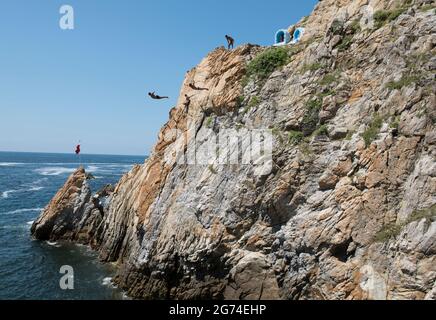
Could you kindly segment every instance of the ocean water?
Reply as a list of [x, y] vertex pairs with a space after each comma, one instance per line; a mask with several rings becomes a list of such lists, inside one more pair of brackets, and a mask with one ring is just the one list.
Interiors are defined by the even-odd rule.
[[[63, 243], [53, 243], [34, 241], [30, 235], [30, 228], [32, 223], [73, 171], [79, 166], [77, 155], [0, 152], [0, 299], [52, 299], [85, 300], [122, 299], [124, 294], [112, 285], [111, 280], [115, 271], [110, 265], [100, 263], [95, 253], [85, 246]], [[89, 182], [93, 192], [97, 192], [100, 188], [109, 183], [115, 184], [123, 174], [129, 171], [134, 164], [143, 163], [145, 157], [124, 156], [82, 155], [81, 161], [87, 171], [93, 174], [96, 179]], [[59, 283], [61, 278], [60, 269], [64, 265], [72, 266], [74, 271], [74, 290], [61, 290]]]

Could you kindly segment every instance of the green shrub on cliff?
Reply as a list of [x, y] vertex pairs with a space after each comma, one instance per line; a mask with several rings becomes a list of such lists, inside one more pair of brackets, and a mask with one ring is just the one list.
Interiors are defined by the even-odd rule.
[[299, 131], [292, 131], [292, 130], [288, 132], [288, 142], [293, 145], [297, 145], [298, 144], [302, 141], [303, 141], [304, 137], [303, 133]]
[[390, 124], [390, 128], [398, 130], [400, 125], [400, 116], [398, 116], [394, 118]]
[[412, 214], [408, 219], [409, 223], [414, 221], [418, 221], [422, 219], [426, 219], [428, 221], [432, 222], [436, 220], [436, 205], [434, 205], [429, 208], [421, 210], [415, 211]]
[[303, 134], [307, 136], [311, 135], [317, 128], [319, 120], [319, 113], [321, 109], [322, 105], [322, 99], [318, 97], [317, 97], [310, 100], [306, 103], [306, 113], [304, 114], [301, 126]]
[[413, 212], [408, 219], [401, 223], [391, 223], [386, 225], [376, 234], [374, 238], [374, 242], [385, 242], [400, 235], [404, 227], [413, 222], [417, 221], [421, 221], [422, 219], [426, 219], [426, 221], [432, 222], [436, 220], [436, 204], [431, 207], [423, 210], [418, 210]]
[[387, 83], [386, 88], [388, 88], [390, 90], [399, 90], [404, 87], [406, 87], [410, 85], [419, 81], [419, 79], [417, 76], [411, 75], [405, 75], [407, 76], [403, 76], [399, 81], [391, 81]]
[[279, 145], [283, 145], [285, 141], [284, 140], [283, 136], [282, 135], [282, 131], [281, 129], [277, 127], [273, 127], [271, 130], [271, 134], [272, 133], [275, 138], [276, 136], [277, 141], [281, 144]]
[[252, 108], [258, 106], [260, 104], [260, 100], [258, 96], [253, 96], [250, 100], [250, 102], [248, 104], [249, 108]]
[[328, 86], [337, 83], [339, 80], [339, 74], [336, 70], [336, 72], [333, 72], [326, 75], [320, 80], [318, 82], [319, 85], [324, 86]]
[[315, 130], [314, 135], [314, 136], [318, 137], [319, 136], [328, 136], [328, 130], [327, 125], [324, 124], [322, 125]]
[[241, 96], [238, 97], [236, 102], [238, 107], [241, 107], [243, 105], [245, 98], [245, 97], [241, 95]]
[[338, 45], [337, 48], [340, 52], [344, 52], [344, 51], [348, 50], [353, 42], [353, 35], [346, 35], [341, 41]]
[[313, 72], [318, 70], [322, 68], [323, 68], [323, 64], [319, 63], [313, 63], [311, 64], [307, 64], [303, 65], [303, 66], [300, 71], [301, 73], [302, 74], [303, 74], [309, 71]]
[[382, 27], [386, 24], [396, 19], [403, 13], [407, 10], [406, 8], [402, 7], [403, 8], [399, 8], [391, 10], [380, 10], [374, 13], [374, 25], [376, 29], [378, 29]]
[[424, 5], [418, 9], [420, 10], [418, 11], [425, 12], [436, 8], [435, 4], [429, 4], [428, 5]]
[[249, 112], [253, 107], [257, 107], [260, 103], [260, 100], [258, 96], [253, 96], [249, 101], [248, 103], [243, 110], [243, 114], [245, 114]]
[[360, 20], [358, 19], [355, 20], [351, 23], [349, 27], [351, 31], [351, 32], [353, 35], [360, 32], [361, 30]]
[[385, 242], [391, 239], [396, 237], [401, 233], [402, 227], [402, 226], [396, 224], [396, 223], [392, 223], [385, 226], [376, 234], [374, 238], [374, 242]]
[[209, 116], [206, 120], [206, 126], [207, 128], [211, 128], [213, 124], [213, 120], [212, 116]]
[[377, 137], [383, 124], [383, 119], [377, 114], [375, 114], [374, 117], [369, 125], [362, 135], [363, 138], [365, 142], [366, 147], [369, 147], [371, 144]]
[[247, 77], [255, 77], [259, 80], [264, 80], [268, 78], [275, 70], [289, 62], [289, 51], [287, 47], [274, 47], [266, 50], [261, 53], [257, 56], [248, 64], [247, 71]]

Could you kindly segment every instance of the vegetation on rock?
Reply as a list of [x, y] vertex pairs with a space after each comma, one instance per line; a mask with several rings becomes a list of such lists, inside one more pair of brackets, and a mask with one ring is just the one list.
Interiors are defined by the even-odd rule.
[[290, 58], [289, 53], [289, 47], [272, 47], [274, 48], [269, 48], [264, 51], [257, 56], [248, 64], [247, 69], [247, 77], [253, 77], [257, 80], [264, 80], [268, 78], [274, 71], [288, 63]]
[[400, 80], [396, 81], [391, 81], [387, 83], [386, 88], [388, 88], [390, 90], [399, 90], [412, 84], [417, 82], [419, 79], [418, 77], [411, 75], [405, 75], [407, 76], [403, 76]]
[[315, 130], [314, 135], [315, 137], [322, 136], [327, 136], [328, 134], [328, 130], [327, 125], [324, 124], [322, 125], [318, 128]]
[[403, 13], [407, 10], [406, 8], [402, 7], [403, 8], [399, 8], [391, 10], [380, 10], [374, 13], [374, 26], [377, 30], [378, 29], [382, 27], [388, 23], [395, 20], [396, 19]]
[[288, 132], [288, 142], [293, 145], [298, 145], [304, 138], [304, 134], [300, 131], [294, 131], [292, 130]]
[[382, 117], [377, 114], [375, 114], [371, 122], [363, 133], [362, 136], [365, 142], [366, 147], [369, 147], [371, 144], [377, 137], [383, 124], [383, 120]]
[[390, 240], [399, 236], [404, 228], [411, 223], [425, 219], [430, 222], [436, 221], [436, 204], [431, 207], [423, 210], [414, 211], [407, 220], [401, 223], [391, 223], [386, 225], [376, 234], [374, 238], [374, 242], [385, 242]]
[[317, 128], [317, 127], [319, 120], [319, 113], [321, 109], [322, 104], [322, 100], [318, 97], [315, 98], [310, 100], [306, 103], [306, 112], [303, 118], [301, 126], [302, 127], [302, 131], [305, 136], [308, 136], [312, 134]]
[[335, 83], [339, 80], [339, 76], [338, 72], [333, 72], [326, 75], [320, 80], [318, 82], [319, 85], [323, 86], [327, 86], [331, 85]]
[[311, 64], [307, 64], [303, 65], [303, 66], [300, 71], [301, 73], [302, 74], [303, 74], [309, 71], [313, 72], [318, 70], [322, 68], [323, 68], [323, 64], [319, 63], [313, 63]]

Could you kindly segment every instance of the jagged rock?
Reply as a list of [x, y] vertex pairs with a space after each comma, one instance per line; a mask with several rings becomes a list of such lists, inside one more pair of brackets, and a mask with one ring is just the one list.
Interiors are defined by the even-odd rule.
[[346, 137], [348, 133], [348, 129], [343, 127], [334, 127], [329, 131], [329, 135], [333, 140], [342, 139]]
[[332, 111], [326, 110], [321, 110], [319, 114], [319, 119], [321, 123], [325, 124], [326, 122], [334, 117], [334, 113]]
[[[92, 193], [87, 181], [88, 177], [83, 167], [79, 167], [68, 179], [62, 188], [61, 188], [31, 227], [31, 232], [35, 239], [56, 241], [60, 240], [71, 241], [76, 241], [80, 243], [90, 243], [93, 236], [104, 215], [104, 209], [101, 204], [100, 199], [109, 195], [103, 194], [92, 197]], [[107, 186], [104, 190], [109, 191], [111, 187]]]
[[86, 205], [91, 197], [91, 191], [88, 185], [85, 171], [82, 166], [72, 174], [62, 188], [57, 193], [41, 214], [41, 215], [33, 224], [31, 228], [31, 232], [34, 237], [41, 240], [57, 240], [72, 237], [72, 233], [76, 232], [79, 224], [83, 217]]
[[90, 173], [86, 173], [86, 180], [94, 180], [95, 179], [94, 175], [93, 175]]
[[109, 184], [107, 185], [106, 185], [97, 192], [96, 195], [100, 198], [107, 197], [111, 195], [114, 191], [115, 189], [113, 185]]
[[[248, 62], [264, 48], [248, 45], [229, 51], [219, 47], [186, 75], [177, 106], [170, 113], [170, 119], [161, 131], [153, 152], [144, 165], [136, 166], [119, 181], [102, 216], [89, 201], [90, 194], [82, 171], [75, 173], [33, 226], [32, 231], [39, 239], [66, 238], [86, 241], [99, 251], [101, 260], [115, 262], [120, 268], [115, 282], [133, 297], [149, 299], [224, 299], [434, 299], [436, 276], [434, 216], [419, 216], [420, 211], [436, 204], [436, 176], [435, 111], [434, 78], [429, 70], [434, 70], [434, 13], [417, 10], [419, 5], [403, 1], [403, 5], [414, 8], [414, 14], [404, 14], [376, 30], [369, 30], [365, 23], [354, 35], [348, 28], [355, 21], [366, 21], [368, 9], [368, 0], [323, 0], [305, 22], [306, 32], [287, 65], [278, 69], [264, 82], [249, 80], [245, 89], [241, 84]], [[221, 164], [216, 160], [200, 164], [192, 163], [192, 145], [204, 146], [219, 133], [231, 128], [233, 137], [247, 130], [273, 128], [273, 158], [256, 167], [263, 154], [247, 165]], [[185, 94], [191, 95], [190, 82], [209, 89], [194, 94], [188, 113], [184, 109]], [[397, 1], [375, 0], [370, 2], [373, 10], [393, 10]], [[334, 36], [345, 37], [346, 32], [351, 44], [347, 50], [339, 50]], [[330, 137], [316, 137], [320, 132], [322, 122], [326, 124]], [[308, 122], [311, 127], [305, 139], [300, 132]], [[411, 72], [419, 73], [419, 79], [402, 79]], [[225, 154], [232, 149], [226, 144], [218, 151]], [[308, 115], [308, 101], [314, 101], [312, 112]], [[248, 102], [257, 100], [258, 105], [249, 107]], [[350, 139], [340, 140], [349, 132]], [[289, 137], [295, 137], [293, 143], [288, 143]]]
[[345, 158], [340, 158], [339, 160], [332, 169], [332, 173], [338, 176], [338, 177], [342, 177], [347, 176], [350, 172], [353, 166], [352, 160], [350, 158], [346, 157]]
[[339, 177], [334, 174], [331, 172], [327, 172], [320, 178], [319, 183], [319, 187], [321, 190], [325, 190], [334, 189], [334, 188], [339, 181]]
[[[244, 255], [242, 259], [236, 264], [229, 274], [229, 282], [224, 293], [224, 298], [231, 300], [275, 300], [280, 299], [279, 288], [277, 281], [265, 256], [260, 253], [251, 252]], [[257, 281], [252, 280], [257, 279]]]

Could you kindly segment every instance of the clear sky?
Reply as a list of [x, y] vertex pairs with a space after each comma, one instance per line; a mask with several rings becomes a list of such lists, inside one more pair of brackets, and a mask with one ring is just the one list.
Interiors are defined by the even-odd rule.
[[[141, 0], [0, 0], [0, 151], [73, 152], [78, 139], [82, 141], [82, 152], [87, 153], [146, 155], [156, 141], [159, 129], [168, 119], [168, 111], [175, 105], [185, 73], [200, 62], [207, 53], [217, 47], [225, 44], [224, 34], [231, 34], [236, 40], [236, 44], [249, 43], [264, 45], [272, 44], [276, 29], [286, 28], [311, 12], [318, 0], [157, 0], [151, 1]], [[74, 7], [75, 30], [61, 30], [59, 26], [59, 9], [64, 3]], [[146, 92], [155, 90], [160, 95], [169, 95], [171, 99], [160, 102], [150, 101]]]

